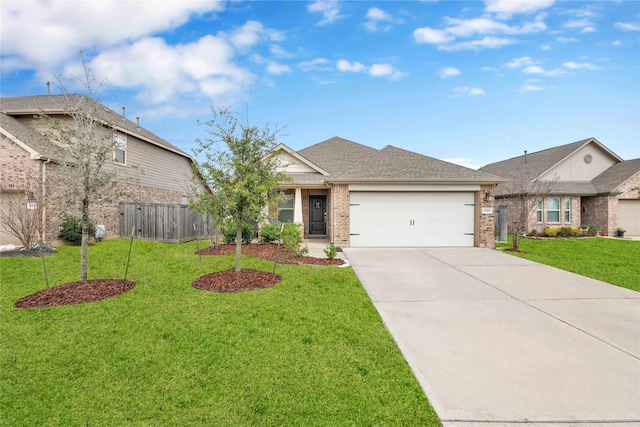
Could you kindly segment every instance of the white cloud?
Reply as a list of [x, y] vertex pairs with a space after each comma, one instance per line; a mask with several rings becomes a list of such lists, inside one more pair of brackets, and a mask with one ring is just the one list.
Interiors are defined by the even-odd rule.
[[483, 95], [486, 93], [483, 89], [474, 87], [465, 86], [463, 87], [457, 87], [453, 89], [454, 93], [459, 96], [464, 95], [474, 96]]
[[598, 70], [601, 68], [600, 67], [593, 65], [589, 63], [578, 63], [570, 61], [571, 62], [567, 62], [563, 63], [564, 67], [570, 70], [579, 70], [583, 69], [590, 70]]
[[358, 62], [357, 61], [352, 63], [346, 60], [342, 59], [341, 59], [337, 61], [337, 69], [342, 72], [362, 72], [366, 70], [366, 68], [362, 63]]
[[[213, 100], [232, 100], [246, 89], [253, 77], [251, 73], [233, 63], [234, 51], [227, 41], [219, 37], [208, 35], [192, 43], [173, 46], [168, 45], [165, 41], [159, 38], [145, 38], [128, 45], [105, 50], [92, 59], [88, 64], [97, 76], [107, 76], [110, 85], [137, 90], [140, 101], [149, 105], [173, 102], [183, 96], [190, 98], [205, 96]], [[82, 76], [82, 69], [79, 63], [75, 62], [66, 66], [63, 75], [68, 76]]]
[[310, 12], [317, 12], [322, 13], [323, 19], [319, 21], [317, 25], [325, 25], [330, 24], [345, 17], [340, 14], [340, 6], [337, 1], [323, 0], [318, 0], [307, 6], [307, 10]]
[[519, 89], [520, 92], [541, 91], [545, 89], [544, 88], [531, 83], [524, 83]]
[[398, 24], [403, 22], [403, 20], [392, 17], [390, 14], [376, 7], [371, 7], [368, 11], [366, 17], [368, 20], [364, 25], [366, 29], [374, 32], [381, 31], [388, 31], [392, 28], [394, 24]]
[[456, 38], [446, 33], [442, 30], [433, 29], [428, 27], [419, 28], [413, 31], [414, 40], [419, 43], [434, 44], [443, 44], [451, 42]]
[[559, 37], [555, 40], [561, 43], [570, 43], [577, 42], [578, 40], [577, 38], [571, 37]]
[[81, 6], [78, 2], [64, 1], [30, 2], [4, 2], [0, 8], [2, 51], [4, 67], [9, 63], [15, 68], [36, 68], [49, 71], [72, 58], [76, 58], [80, 50], [102, 49], [117, 46], [122, 43], [138, 40], [150, 34], [177, 27], [185, 23], [192, 15], [223, 11], [224, 1], [211, 1], [189, 0], [177, 2], [162, 2], [146, 1], [124, 2], [113, 0], [104, 0], [97, 2], [82, 2]]
[[507, 18], [515, 14], [530, 14], [547, 8], [553, 5], [554, 0], [537, 0], [533, 1], [529, 0], [485, 0], [486, 8], [486, 12], [496, 13]]
[[616, 41], [612, 42], [612, 45], [617, 46], [621, 46], [622, 44], [623, 43], [619, 40], [614, 40]]
[[518, 58], [515, 58], [511, 61], [509, 63], [505, 64], [506, 67], [511, 68], [520, 68], [520, 67], [532, 64], [532, 61], [530, 57], [526, 56]]
[[444, 67], [439, 70], [439, 73], [440, 77], [444, 79], [456, 76], [461, 75], [461, 71], [458, 69], [454, 67]]
[[516, 40], [508, 38], [491, 37], [487, 36], [482, 39], [442, 46], [440, 48], [441, 50], [450, 51], [470, 50], [493, 49], [497, 49], [509, 45], [516, 43]]
[[[544, 19], [545, 15], [541, 14], [536, 17], [534, 21], [527, 22], [520, 26], [509, 25], [487, 16], [479, 18], [467, 19], [462, 19], [447, 17], [443, 19], [444, 29], [438, 29], [427, 27], [418, 28], [413, 32], [414, 40], [418, 43], [433, 44], [438, 46], [440, 50], [452, 51], [465, 50], [496, 49], [515, 43], [516, 40], [504, 36], [520, 35], [540, 32], [547, 29]], [[461, 40], [475, 37], [484, 37], [473, 40], [461, 41]]]
[[640, 31], [640, 25], [630, 23], [626, 23], [618, 22], [614, 24], [614, 27], [619, 30], [626, 31]]
[[382, 64], [373, 64], [369, 69], [369, 75], [373, 77], [377, 77], [388, 76], [392, 75], [394, 72], [394, 68], [393, 66], [389, 64], [384, 63]]
[[269, 61], [269, 62], [266, 69], [268, 73], [274, 75], [278, 75], [291, 72], [291, 68], [289, 66], [273, 61]]
[[327, 71], [331, 69], [331, 63], [328, 59], [324, 58], [314, 58], [313, 60], [300, 62], [297, 66], [304, 71]]
[[528, 66], [523, 69], [523, 73], [528, 74], [543, 74], [545, 73], [544, 69], [538, 66]]
[[264, 27], [264, 25], [257, 21], [251, 20], [246, 22], [243, 26], [233, 31], [229, 36], [231, 43], [238, 48], [248, 48], [264, 40], [275, 41], [283, 41], [283, 36], [280, 32]]
[[358, 61], [352, 62], [343, 59], [339, 59], [336, 64], [338, 71], [345, 72], [351, 72], [355, 73], [366, 72], [372, 77], [387, 77], [393, 80], [397, 80], [406, 76], [408, 74], [396, 70], [391, 64], [385, 63], [377, 63], [368, 67]]

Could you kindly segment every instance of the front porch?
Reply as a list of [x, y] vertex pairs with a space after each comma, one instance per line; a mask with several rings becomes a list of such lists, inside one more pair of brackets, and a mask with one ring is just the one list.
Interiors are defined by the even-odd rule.
[[282, 222], [292, 222], [296, 224], [302, 224], [303, 228], [303, 237], [305, 240], [318, 241], [331, 241], [332, 231], [331, 206], [331, 188], [309, 188], [295, 187], [297, 188], [286, 189], [285, 193], [292, 197], [288, 202], [279, 206], [278, 213], [278, 219]]

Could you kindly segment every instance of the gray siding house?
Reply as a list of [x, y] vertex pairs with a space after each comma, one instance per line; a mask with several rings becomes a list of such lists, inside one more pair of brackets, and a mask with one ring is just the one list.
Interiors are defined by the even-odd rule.
[[[26, 203], [36, 193], [46, 200], [55, 195], [56, 189], [53, 180], [57, 171], [55, 150], [48, 146], [42, 133], [46, 131], [46, 122], [38, 119], [41, 113], [67, 122], [72, 120], [66, 112], [70, 102], [89, 102], [100, 111], [100, 119], [105, 123], [104, 132], [111, 132], [117, 144], [108, 167], [116, 168], [129, 178], [127, 196], [108, 204], [95, 206], [91, 215], [97, 223], [106, 225], [106, 236], [119, 235], [119, 202], [144, 203], [185, 204], [192, 195], [192, 158], [180, 149], [123, 116], [83, 95], [47, 95], [0, 98], [0, 204], [5, 207], [11, 197], [24, 197]], [[49, 203], [42, 213], [42, 232], [44, 239], [50, 241], [56, 238], [64, 213], [61, 207]], [[17, 243], [14, 237], [0, 229], [0, 244]]]

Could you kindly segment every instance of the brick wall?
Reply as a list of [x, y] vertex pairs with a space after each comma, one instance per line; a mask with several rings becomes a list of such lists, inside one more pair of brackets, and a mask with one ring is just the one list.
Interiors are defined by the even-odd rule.
[[[481, 185], [481, 189], [477, 196], [480, 202], [478, 212], [479, 217], [478, 222], [478, 232], [477, 245], [481, 247], [495, 248], [495, 217], [493, 213], [495, 206], [495, 200], [493, 197], [489, 202], [486, 198], [487, 193], [491, 194], [495, 194], [495, 185]], [[482, 214], [482, 208], [491, 208], [491, 214]]]
[[617, 197], [624, 199], [639, 199], [639, 190], [633, 190], [633, 188], [640, 188], [640, 172], [638, 172], [625, 183], [618, 188], [623, 193]]
[[350, 243], [350, 208], [349, 187], [345, 184], [337, 184], [333, 186], [333, 199], [332, 214], [333, 222], [333, 235], [331, 240], [337, 245], [348, 247]]

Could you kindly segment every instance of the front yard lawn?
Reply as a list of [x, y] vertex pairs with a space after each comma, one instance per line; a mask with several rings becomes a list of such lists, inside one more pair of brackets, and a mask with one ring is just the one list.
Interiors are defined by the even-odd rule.
[[[441, 425], [437, 417], [351, 268], [287, 265], [277, 266], [283, 281], [272, 288], [247, 292], [220, 294], [195, 289], [190, 284], [201, 275], [234, 267], [234, 256], [195, 256], [196, 242], [177, 245], [135, 241], [128, 278], [137, 283], [134, 289], [115, 298], [86, 304], [27, 310], [12, 308], [17, 299], [45, 288], [40, 258], [0, 258], [0, 426], [30, 426], [215, 425], [219, 426], [288, 425]], [[129, 241], [112, 239], [89, 248], [89, 278], [123, 277]], [[79, 279], [79, 247], [62, 247], [57, 254], [46, 258], [51, 286]], [[274, 263], [245, 255], [242, 267], [271, 271]]]
[[[513, 255], [555, 267], [636, 291], [640, 291], [640, 242], [620, 239], [598, 238], [552, 239], [541, 239], [543, 240], [520, 238], [520, 249], [524, 252], [506, 252]], [[511, 245], [503, 244], [498, 244], [497, 247], [511, 247]]]

